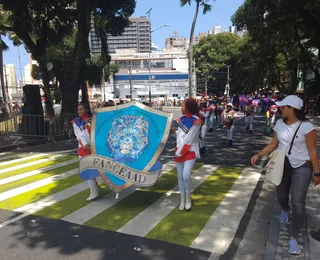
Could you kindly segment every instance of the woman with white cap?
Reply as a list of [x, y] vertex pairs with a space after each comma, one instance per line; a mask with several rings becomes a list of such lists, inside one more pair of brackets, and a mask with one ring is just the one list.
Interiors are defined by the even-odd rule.
[[233, 142], [233, 138], [234, 122], [235, 118], [236, 120], [237, 115], [236, 111], [233, 110], [233, 106], [232, 103], [228, 103], [226, 107], [226, 108], [222, 114], [222, 119], [225, 125], [227, 130], [228, 136], [229, 145], [232, 146]]
[[286, 152], [283, 175], [281, 183], [277, 188], [277, 197], [282, 209], [279, 219], [281, 224], [287, 223], [289, 219], [289, 215], [291, 211], [289, 204], [289, 194], [291, 190], [292, 216], [289, 247], [289, 252], [294, 255], [298, 255], [301, 251], [298, 245], [297, 240], [298, 235], [302, 228], [305, 220], [305, 203], [307, 192], [312, 179], [315, 185], [320, 184], [320, 176], [317, 147], [317, 132], [314, 126], [306, 119], [303, 108], [303, 102], [298, 96], [290, 95], [280, 102], [276, 102], [276, 105], [280, 107], [282, 118], [276, 124], [274, 128], [274, 134], [272, 142], [251, 159], [252, 164], [264, 156], [273, 152], [276, 148], [280, 151]]

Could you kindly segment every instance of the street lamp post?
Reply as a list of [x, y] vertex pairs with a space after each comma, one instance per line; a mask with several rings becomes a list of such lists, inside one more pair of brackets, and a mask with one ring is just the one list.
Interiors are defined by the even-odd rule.
[[151, 59], [152, 37], [152, 33], [164, 27], [170, 27], [170, 25], [166, 24], [158, 27], [155, 29], [151, 31], [151, 22], [150, 17], [151, 19], [151, 14], [152, 8], [145, 14], [148, 14], [149, 24], [150, 22], [150, 28], [145, 28], [150, 31], [150, 39], [149, 56], [149, 65], [148, 63], [149, 77], [148, 83], [149, 87], [149, 105], [151, 108], [152, 104], [151, 85]]

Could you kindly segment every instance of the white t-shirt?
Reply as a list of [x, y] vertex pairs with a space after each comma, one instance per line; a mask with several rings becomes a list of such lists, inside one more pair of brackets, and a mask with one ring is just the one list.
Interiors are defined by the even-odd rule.
[[[311, 123], [305, 120], [301, 125], [296, 135], [292, 148], [291, 153], [288, 157], [292, 167], [297, 168], [303, 165], [306, 161], [310, 160], [310, 156], [306, 142], [306, 135], [317, 128]], [[281, 151], [289, 150], [292, 140], [293, 135], [296, 130], [296, 128], [300, 123], [300, 121], [295, 122], [294, 124], [288, 125], [284, 123], [282, 119], [277, 121], [277, 122], [273, 130], [277, 133], [277, 137], [279, 141], [279, 145], [278, 150]]]

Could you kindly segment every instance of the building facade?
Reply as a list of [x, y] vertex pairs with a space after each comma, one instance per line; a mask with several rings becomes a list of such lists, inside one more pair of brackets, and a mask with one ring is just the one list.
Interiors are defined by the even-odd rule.
[[10, 99], [12, 99], [12, 96], [18, 93], [18, 84], [16, 74], [16, 69], [14, 65], [15, 64], [5, 64], [3, 70], [4, 70], [4, 74], [5, 86], [7, 86], [7, 92]]
[[[150, 20], [146, 17], [134, 17], [130, 18], [130, 22], [129, 26], [125, 29], [123, 34], [119, 36], [108, 36], [108, 49], [109, 53], [114, 53], [118, 50], [125, 49], [132, 49], [136, 52], [141, 53], [148, 53], [151, 48], [151, 25]], [[99, 39], [94, 30], [94, 26], [92, 24], [90, 36], [91, 50], [93, 55], [101, 53], [101, 43]]]
[[189, 39], [185, 37], [180, 37], [178, 32], [175, 30], [172, 37], [168, 38], [165, 39], [165, 51], [168, 52], [180, 52], [187, 51], [189, 44]]
[[208, 35], [204, 32], [200, 32], [198, 35], [193, 37], [193, 45], [195, 45], [199, 43], [201, 39], [206, 37]]
[[[149, 56], [145, 53], [133, 53], [129, 51], [119, 51], [116, 53], [111, 55], [112, 59], [111, 63], [116, 63], [120, 65], [120, 71], [101, 90], [98, 89], [92, 89], [92, 95], [93, 95], [100, 91], [102, 96], [109, 95], [111, 91], [115, 98], [120, 99], [130, 99], [131, 95], [130, 81], [131, 81], [132, 91], [132, 98], [137, 99], [148, 100], [149, 96]], [[151, 92], [152, 98], [177, 98], [186, 97], [188, 90], [188, 61], [186, 52], [158, 52], [156, 53], [151, 53]]]

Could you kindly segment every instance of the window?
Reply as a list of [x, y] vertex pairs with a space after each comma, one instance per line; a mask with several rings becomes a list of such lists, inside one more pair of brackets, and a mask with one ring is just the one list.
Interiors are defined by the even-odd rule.
[[175, 97], [178, 97], [178, 94], [174, 94], [171, 96]]
[[126, 95], [126, 98], [131, 98], [131, 95]]

